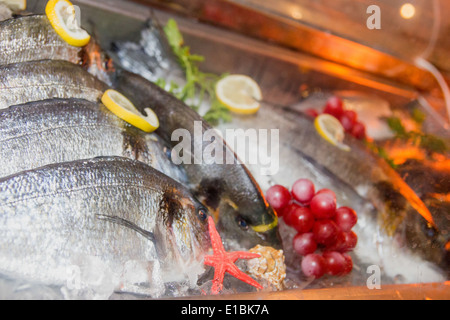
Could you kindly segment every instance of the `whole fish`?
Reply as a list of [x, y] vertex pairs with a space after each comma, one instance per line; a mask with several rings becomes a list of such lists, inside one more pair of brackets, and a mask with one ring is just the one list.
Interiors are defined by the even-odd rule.
[[151, 166], [178, 181], [185, 183], [186, 179], [181, 167], [174, 165], [169, 159], [164, 151], [165, 147], [159, 137], [155, 134], [147, 134], [130, 125], [116, 116], [101, 104], [78, 99], [51, 99], [15, 106], [0, 111], [0, 178], [22, 171], [34, 169], [49, 164], [92, 158], [102, 156], [121, 156], [140, 161]]
[[[445, 279], [445, 272], [448, 268], [445, 245], [447, 241], [445, 235], [432, 226], [417, 212], [427, 208], [399, 175], [380, 159], [371, 153], [359, 142], [349, 137], [345, 142], [352, 147], [350, 152], [341, 150], [324, 140], [317, 132], [311, 118], [294, 110], [263, 104], [257, 114], [251, 117], [234, 116], [232, 122], [218, 126], [221, 131], [232, 128], [253, 129], [278, 129], [280, 138], [279, 153], [279, 170], [275, 175], [269, 176], [261, 175], [260, 164], [248, 164], [250, 171], [259, 182], [264, 190], [275, 184], [290, 186], [299, 178], [309, 178], [315, 183], [316, 189], [327, 188], [333, 190], [337, 195], [339, 205], [353, 207], [358, 215], [358, 224], [354, 229], [358, 236], [358, 244], [354, 252], [357, 259], [365, 265], [377, 265], [383, 268], [383, 274], [392, 279], [401, 274], [404, 281], [410, 283], [428, 281], [440, 281]], [[249, 144], [258, 145], [261, 141], [251, 140]], [[291, 242], [285, 239], [284, 244]]]
[[30, 16], [24, 16], [7, 20], [0, 23], [0, 65], [5, 65], [22, 62], [47, 59], [64, 60], [77, 64], [81, 62], [80, 53], [82, 49], [68, 45], [54, 30], [48, 19], [45, 15], [32, 15]]
[[[206, 220], [208, 212], [191, 194], [185, 187], [156, 170], [140, 162], [116, 157], [100, 158], [55, 164], [0, 179], [0, 227], [2, 236], [0, 242], [0, 273], [5, 277], [41, 284], [64, 287], [68, 290], [83, 290], [84, 286], [92, 288], [92, 283], [103, 282], [102, 289], [111, 288], [111, 292], [103, 292], [105, 298], [114, 291], [130, 287], [157, 296], [164, 294], [164, 283], [177, 282], [187, 287], [195, 287], [198, 275], [204, 271], [202, 264], [204, 254], [210, 248]], [[73, 271], [79, 278], [72, 279]]]
[[[277, 216], [267, 202], [259, 186], [246, 167], [220, 137], [217, 142], [223, 150], [223, 163], [208, 163], [204, 161], [196, 161], [193, 150], [199, 149], [202, 153], [209, 144], [201, 139], [195, 138], [196, 133], [201, 135], [211, 128], [198, 114], [184, 103], [156, 85], [140, 76], [119, 68], [112, 76], [113, 86], [128, 97], [142, 113], [146, 107], [151, 107], [160, 118], [160, 128], [156, 131], [165, 141], [173, 146], [177, 146], [179, 140], [173, 140], [172, 135], [176, 130], [182, 128], [190, 140], [189, 145], [191, 150], [183, 150], [187, 154], [188, 161], [183, 163], [192, 190], [195, 196], [209, 208], [218, 221], [218, 228], [228, 248], [250, 248], [258, 244], [267, 245], [277, 248], [281, 246], [277, 225]], [[233, 161], [226, 161], [225, 156], [232, 154]], [[200, 133], [195, 130], [196, 122], [200, 127]]]
[[7, 65], [0, 68], [0, 109], [4, 109], [10, 106], [31, 102], [55, 98], [79, 98], [95, 102], [99, 100], [108, 87], [107, 85], [86, 71], [81, 67], [66, 61], [48, 60], [39, 60]]

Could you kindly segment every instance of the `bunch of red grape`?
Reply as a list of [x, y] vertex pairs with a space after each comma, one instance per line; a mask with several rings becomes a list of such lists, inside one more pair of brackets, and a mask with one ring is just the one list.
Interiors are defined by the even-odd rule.
[[[352, 135], [356, 138], [361, 140], [366, 137], [366, 130], [364, 124], [358, 121], [358, 117], [356, 112], [351, 110], [345, 110], [343, 104], [342, 100], [337, 96], [333, 96], [327, 100], [327, 102], [324, 108], [323, 113], [331, 115], [338, 119], [346, 132]], [[305, 113], [315, 118], [320, 114], [314, 109], [309, 109]]]
[[269, 188], [266, 195], [267, 200], [277, 213], [279, 217], [283, 218], [285, 223], [295, 229], [297, 233], [293, 240], [293, 248], [302, 258], [301, 266], [303, 273], [307, 276], [312, 276], [319, 278], [326, 273], [332, 275], [346, 275], [353, 269], [353, 262], [347, 252], [355, 248], [357, 241], [357, 235], [351, 230], [357, 222], [357, 215], [355, 211], [348, 207], [337, 208], [336, 194], [327, 188], [315, 192], [315, 185], [309, 179], [299, 179], [293, 185], [291, 191], [281, 185], [275, 185]]

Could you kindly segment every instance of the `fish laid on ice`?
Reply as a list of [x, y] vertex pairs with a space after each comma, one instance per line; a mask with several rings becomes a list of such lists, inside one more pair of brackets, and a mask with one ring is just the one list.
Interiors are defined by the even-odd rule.
[[[434, 229], [418, 212], [417, 207], [422, 210], [425, 206], [398, 174], [374, 155], [367, 151], [361, 143], [351, 138], [345, 142], [352, 147], [350, 152], [343, 151], [322, 139], [316, 131], [312, 119], [297, 112], [263, 104], [258, 113], [251, 117], [235, 116], [230, 123], [223, 124], [218, 128], [223, 131], [230, 128], [255, 129], [279, 129], [280, 142], [279, 171], [275, 176], [262, 176], [259, 165], [248, 164], [249, 169], [265, 191], [273, 184], [292, 185], [297, 178], [308, 178], [315, 182], [317, 188], [328, 188], [334, 190], [337, 195], [339, 205], [353, 207], [358, 214], [358, 223], [354, 230], [358, 236], [358, 245], [355, 249], [355, 256], [364, 263], [378, 265], [384, 269], [383, 273], [392, 279], [401, 274], [405, 282], [412, 283], [416, 282], [439, 281], [445, 278], [444, 272], [436, 267], [436, 263], [446, 270], [445, 251], [445, 237]], [[249, 141], [257, 145], [259, 141]], [[417, 209], [410, 204], [416, 203]]]
[[[228, 245], [241, 248], [250, 248], [258, 244], [271, 246], [279, 248], [281, 245], [277, 229], [276, 215], [266, 202], [260, 189], [246, 168], [235, 159], [235, 164], [229, 165], [184, 164], [190, 184], [200, 200], [214, 210], [219, 217], [218, 228], [225, 239], [232, 239]], [[79, 67], [66, 62], [44, 62], [40, 61], [6, 66], [0, 69], [0, 108], [32, 101], [54, 98], [81, 98], [92, 101], [98, 100], [99, 92], [104, 93], [105, 85], [82, 72]], [[173, 143], [171, 136], [176, 129], [185, 128], [193, 135], [194, 121], [200, 121], [205, 131], [210, 128], [197, 113], [176, 98], [140, 76], [110, 66], [104, 70], [97, 70], [105, 61], [99, 61], [103, 56], [101, 50], [93, 45], [83, 49], [83, 63], [87, 70], [127, 96], [142, 111], [148, 107], [153, 109], [161, 121], [161, 125], [157, 132], [168, 143]], [[39, 47], [38, 34], [29, 33], [30, 50], [33, 50], [33, 45]], [[41, 75], [40, 81], [36, 81], [34, 77], [29, 77], [25, 70], [33, 70], [38, 66], [43, 66], [31, 75]], [[43, 27], [47, 22], [43, 16], [38, 27], [50, 34], [54, 32]], [[152, 30], [149, 34], [143, 33], [143, 40], [149, 42], [155, 34]], [[24, 98], [18, 101], [12, 97], [12, 93], [23, 94]], [[38, 60], [46, 57], [35, 54], [31, 59]], [[47, 65], [60, 65], [60, 67], [46, 70]], [[77, 90], [80, 85], [85, 87], [82, 93]], [[78, 75], [72, 75], [71, 67]], [[13, 87], [18, 86], [19, 88], [8, 89], [8, 85]], [[60, 78], [56, 81], [50, 81], [56, 77]], [[20, 83], [19, 79], [28, 79]], [[57, 88], [64, 88], [60, 93]], [[145, 51], [149, 50], [147, 42]], [[9, 41], [9, 47], [13, 44]]]
[[33, 15], [14, 18], [0, 22], [0, 65], [4, 65], [28, 61], [49, 59], [60, 60], [65, 60], [77, 64], [81, 61], [80, 54], [81, 49], [68, 44], [55, 32], [48, 19], [45, 15]]
[[165, 148], [160, 138], [155, 134], [147, 134], [130, 125], [113, 114], [101, 104], [78, 99], [53, 99], [28, 103], [23, 105], [14, 106], [0, 111], [0, 157], [1, 161], [0, 172], [1, 177], [51, 164], [103, 156], [120, 156], [144, 162], [174, 179], [181, 182], [185, 182], [185, 177], [181, 167], [174, 165], [166, 155]]
[[94, 38], [92, 38], [89, 44], [83, 47], [75, 47], [70, 45], [55, 32], [46, 15], [31, 15], [29, 16], [21, 16], [0, 22], [0, 29], [2, 32], [0, 35], [0, 66], [17, 63], [33, 61], [48, 60], [60, 60], [82, 65], [87, 71], [101, 80], [108, 83], [109, 79], [106, 74], [106, 71], [110, 71], [110, 59], [105, 52], [101, 50]]
[[54, 98], [78, 98], [95, 102], [99, 100], [103, 94], [108, 88], [106, 84], [96, 78], [79, 66], [66, 61], [46, 60], [33, 61], [7, 65], [0, 68], [0, 109], [4, 109], [14, 105]]
[[[124, 70], [117, 70], [112, 81], [114, 87], [127, 96], [142, 111], [149, 106], [153, 109], [160, 119], [160, 127], [156, 132], [174, 147], [180, 142], [172, 140], [172, 133], [181, 127], [189, 140], [190, 150], [182, 150], [187, 153], [188, 164], [183, 163], [190, 184], [195, 195], [214, 213], [218, 215], [218, 229], [229, 248], [238, 247], [250, 249], [258, 244], [280, 248], [280, 243], [277, 225], [277, 216], [265, 200], [264, 196], [257, 183], [248, 170], [221, 139], [217, 142], [223, 149], [223, 164], [201, 161], [197, 162], [193, 150], [204, 150], [210, 143], [196, 137], [195, 123], [201, 123], [201, 132], [197, 133], [201, 135], [211, 128], [198, 114], [184, 103], [169, 93], [142, 77]], [[225, 159], [228, 154], [232, 154], [234, 160], [229, 162]]]
[[0, 227], [2, 236], [0, 242], [0, 273], [6, 277], [25, 280], [33, 283], [57, 286], [68, 286], [72, 271], [91, 259], [95, 260], [94, 278], [118, 279], [113, 289], [118, 289], [125, 280], [121, 278], [130, 266], [141, 266], [141, 278], [133, 280], [132, 284], [160, 296], [166, 282], [178, 281], [188, 287], [196, 285], [197, 277], [203, 271], [202, 260], [210, 245], [206, 222], [207, 210], [191, 194], [185, 187], [156, 170], [140, 162], [123, 158], [105, 157], [51, 165], [0, 179]]

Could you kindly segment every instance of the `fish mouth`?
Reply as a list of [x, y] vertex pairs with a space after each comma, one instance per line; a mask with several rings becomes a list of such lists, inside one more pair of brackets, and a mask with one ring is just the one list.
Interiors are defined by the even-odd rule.
[[278, 250], [282, 248], [281, 239], [278, 228], [278, 217], [275, 213], [271, 222], [261, 224], [254, 226], [250, 226], [250, 229], [255, 232], [256, 235], [262, 240], [262, 244], [266, 244]]
[[278, 218], [279, 217], [275, 216], [272, 222], [266, 224], [262, 224], [255, 226], [251, 226], [252, 230], [258, 233], [262, 233], [262, 234], [266, 233], [275, 228], [278, 226]]

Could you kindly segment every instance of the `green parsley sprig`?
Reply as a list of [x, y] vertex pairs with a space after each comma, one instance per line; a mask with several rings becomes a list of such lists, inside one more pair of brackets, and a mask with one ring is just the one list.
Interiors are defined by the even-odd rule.
[[[440, 138], [431, 134], [426, 134], [421, 132], [415, 131], [407, 131], [398, 117], [389, 117], [387, 120], [388, 125], [395, 134], [397, 138], [406, 141], [411, 141], [430, 153], [436, 153], [445, 154], [449, 149], [445, 142]], [[424, 121], [424, 117], [416, 113], [414, 120], [420, 124]]]
[[385, 149], [375, 143], [371, 141], [365, 140], [365, 142], [366, 146], [380, 157], [386, 161], [393, 169], [397, 169], [398, 167], [395, 163], [393, 159], [391, 159]]
[[[194, 110], [198, 111], [206, 95], [210, 100], [210, 108], [203, 117], [208, 122], [212, 125], [216, 125], [221, 121], [231, 121], [231, 116], [230, 112], [217, 98], [215, 92], [216, 83], [224, 76], [219, 76], [214, 74], [201, 72], [199, 69], [198, 64], [206, 59], [202, 56], [190, 53], [190, 48], [184, 45], [184, 40], [182, 35], [175, 20], [169, 19], [166, 25], [163, 29], [169, 44], [180, 65], [185, 72], [186, 84], [181, 88], [172, 82], [169, 91], [173, 93], [176, 97], [183, 101], [197, 101], [195, 105], [190, 105]], [[164, 80], [158, 80], [157, 83], [164, 88], [166, 84]]]

